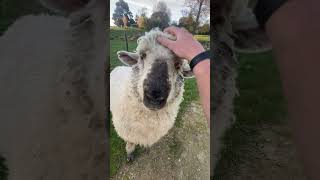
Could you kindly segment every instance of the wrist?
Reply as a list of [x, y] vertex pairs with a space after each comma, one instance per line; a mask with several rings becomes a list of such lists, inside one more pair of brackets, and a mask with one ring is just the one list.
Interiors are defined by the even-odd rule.
[[210, 52], [208, 51], [203, 51], [203, 52], [198, 54], [190, 61], [189, 65], [192, 71], [194, 71], [194, 68], [200, 63], [205, 60], [210, 60]]
[[203, 48], [198, 48], [200, 49], [195, 49], [191, 52], [190, 53], [190, 54], [187, 58], [188, 62], [190, 63], [192, 59], [198, 55], [199, 54], [205, 51], [205, 49]]
[[193, 68], [193, 72], [195, 75], [196, 76], [204, 74], [208, 74], [210, 71], [210, 59], [206, 59], [200, 62]]

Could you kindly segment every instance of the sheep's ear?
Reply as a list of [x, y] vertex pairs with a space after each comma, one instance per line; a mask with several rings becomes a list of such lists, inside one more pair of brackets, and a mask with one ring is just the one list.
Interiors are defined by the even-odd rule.
[[129, 66], [133, 66], [134, 65], [138, 62], [139, 56], [137, 53], [133, 53], [125, 51], [118, 51], [117, 54], [120, 61], [125, 64]]
[[194, 76], [194, 75], [189, 65], [187, 60], [183, 60], [182, 66], [181, 67], [181, 71], [184, 78], [193, 78]]
[[[39, 0], [40, 3], [45, 7], [57, 13], [69, 15], [71, 13], [85, 7], [90, 1], [90, 0]], [[91, 0], [92, 1], [94, 0]]]

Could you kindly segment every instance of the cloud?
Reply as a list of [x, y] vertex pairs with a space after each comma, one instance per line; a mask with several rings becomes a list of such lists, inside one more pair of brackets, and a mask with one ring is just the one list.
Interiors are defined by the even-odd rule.
[[129, 0], [125, 1], [129, 4], [127, 5], [133, 4], [131, 5], [139, 6], [141, 8], [147, 8], [148, 10], [152, 10], [152, 6], [148, 5], [145, 3], [137, 1], [136, 2], [131, 0]]
[[[132, 12], [134, 16], [142, 7], [147, 8], [148, 11], [147, 16], [150, 16], [152, 12], [153, 6], [153, 5], [159, 1], [159, 0], [154, 1], [146, 0], [125, 0], [125, 2], [127, 2], [131, 12]], [[182, 15], [181, 11], [185, 8], [184, 4], [185, 0], [161, 0], [166, 3], [168, 7], [171, 11], [171, 20], [174, 21], [178, 21]], [[113, 14], [115, 7], [115, 3], [119, 0], [110, 0], [110, 25], [115, 25], [113, 24], [112, 15]]]

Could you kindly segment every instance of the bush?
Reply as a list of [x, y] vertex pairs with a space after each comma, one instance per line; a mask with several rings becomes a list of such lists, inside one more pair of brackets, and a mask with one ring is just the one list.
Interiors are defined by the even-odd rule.
[[198, 34], [205, 35], [209, 35], [210, 31], [210, 25], [208, 24], [204, 24], [204, 25], [199, 27], [198, 30]]

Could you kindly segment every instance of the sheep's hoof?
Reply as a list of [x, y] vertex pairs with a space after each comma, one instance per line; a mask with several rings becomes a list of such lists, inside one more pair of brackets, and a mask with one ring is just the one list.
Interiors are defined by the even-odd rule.
[[127, 157], [127, 162], [132, 162], [134, 159], [132, 152], [131, 154], [128, 154]]

